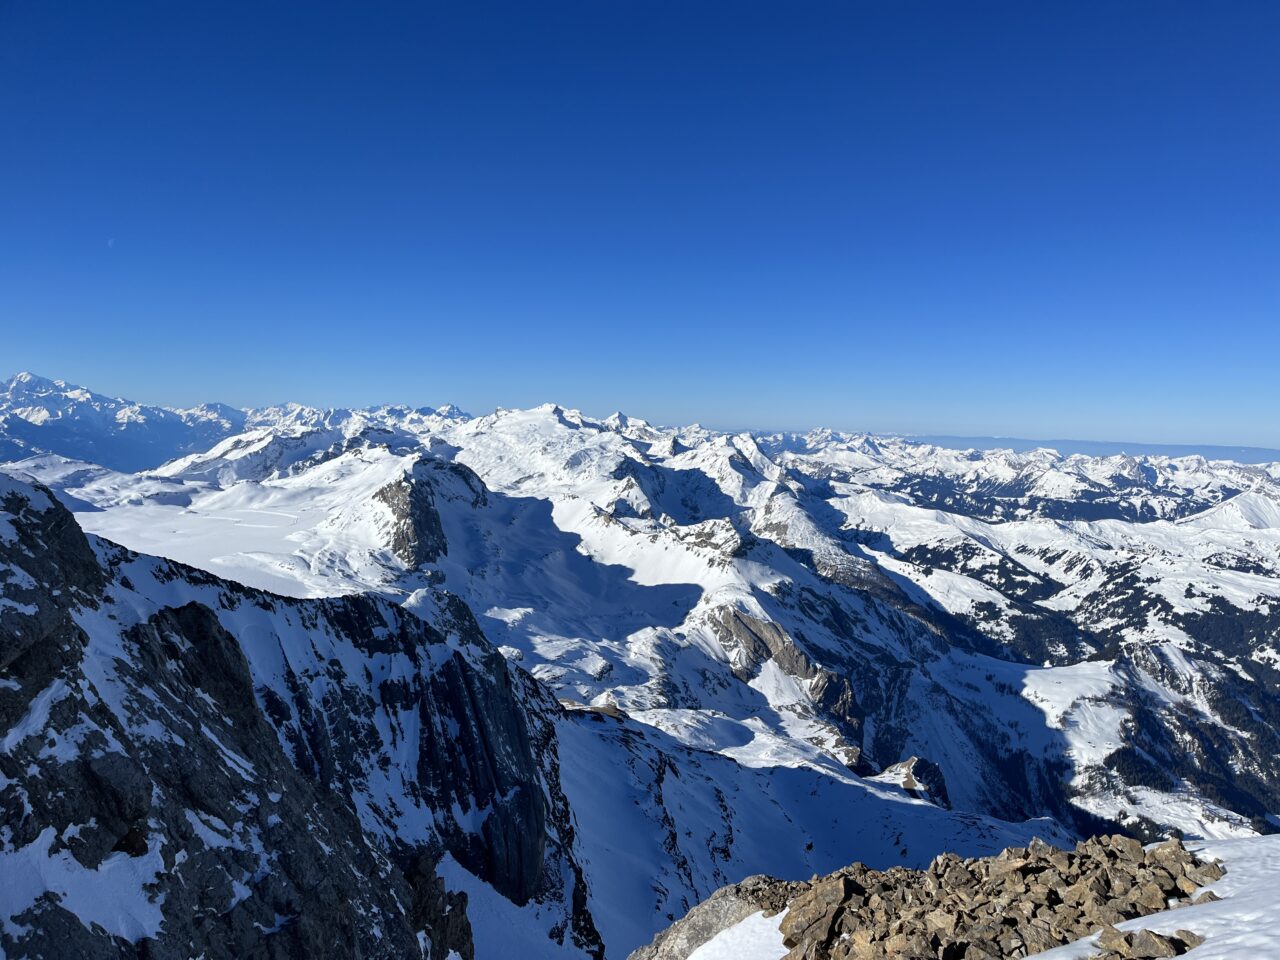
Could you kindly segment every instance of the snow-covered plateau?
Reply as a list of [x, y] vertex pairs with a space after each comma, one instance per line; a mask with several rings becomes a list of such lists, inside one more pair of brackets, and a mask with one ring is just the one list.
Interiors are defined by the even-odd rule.
[[850, 864], [923, 866], [944, 850], [975, 857], [1038, 837], [1056, 843], [1121, 831], [1145, 841], [1180, 834], [1228, 862], [1223, 904], [1205, 905], [1207, 938], [1194, 957], [1268, 956], [1229, 951], [1272, 858], [1280, 786], [1280, 465], [1171, 457], [958, 450], [898, 438], [816, 431], [801, 435], [659, 427], [621, 414], [596, 419], [555, 405], [470, 416], [454, 408], [153, 408], [22, 373], [0, 388], [0, 946], [3, 956], [296, 956], [341, 943], [343, 955], [500, 958], [507, 955], [625, 957], [718, 888], [759, 872], [797, 880]]

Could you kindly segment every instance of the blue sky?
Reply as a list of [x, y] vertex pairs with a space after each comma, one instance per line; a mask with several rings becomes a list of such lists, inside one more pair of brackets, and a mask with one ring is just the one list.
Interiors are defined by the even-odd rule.
[[716, 425], [1231, 443], [1279, 446], [1280, 274], [1280, 4], [1268, 2], [748, 2], [346, 3], [0, 2], [0, 369], [26, 369], [153, 402], [457, 403], [474, 411], [544, 402]]

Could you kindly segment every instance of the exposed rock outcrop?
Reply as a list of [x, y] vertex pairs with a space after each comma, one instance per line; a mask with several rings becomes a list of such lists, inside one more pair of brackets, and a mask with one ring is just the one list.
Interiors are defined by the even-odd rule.
[[722, 607], [711, 622], [722, 642], [732, 653], [733, 673], [744, 682], [749, 682], [765, 662], [773, 659], [785, 674], [808, 682], [813, 702], [832, 723], [833, 731], [842, 743], [842, 759], [852, 769], [869, 772], [862, 763], [862, 742], [864, 715], [849, 678], [817, 665], [801, 647], [794, 643], [777, 624], [756, 618], [730, 607]]
[[919, 799], [926, 799], [941, 807], [950, 807], [950, 802], [943, 773], [939, 767], [928, 759], [912, 756], [905, 760], [887, 767], [873, 779], [899, 786], [910, 795]]
[[1036, 841], [1026, 848], [1010, 848], [995, 857], [974, 859], [944, 853], [921, 872], [900, 868], [877, 872], [859, 864], [803, 884], [760, 877], [722, 889], [647, 946], [632, 954], [631, 960], [684, 960], [701, 944], [756, 911], [778, 916], [788, 960], [998, 960], [1023, 957], [1097, 933], [1105, 960], [1175, 957], [1203, 941], [1189, 930], [1168, 936], [1145, 931], [1119, 932], [1114, 924], [1161, 911], [1196, 894], [1201, 886], [1224, 876], [1219, 864], [1199, 861], [1175, 839], [1146, 850], [1132, 838], [1113, 836], [1088, 839], [1069, 852]]
[[1098, 938], [1099, 946], [1104, 948], [1102, 953], [1094, 955], [1093, 960], [1158, 960], [1180, 956], [1204, 942], [1204, 938], [1193, 932], [1185, 930], [1177, 930], [1171, 935], [1163, 935], [1147, 930], [1122, 932], [1110, 927], [1103, 930]]
[[414, 468], [404, 476], [379, 489], [374, 496], [391, 510], [393, 520], [389, 535], [389, 545], [393, 553], [408, 567], [415, 568], [422, 564], [436, 561], [447, 552], [447, 544], [435, 503], [434, 492], [420, 464], [415, 464]]

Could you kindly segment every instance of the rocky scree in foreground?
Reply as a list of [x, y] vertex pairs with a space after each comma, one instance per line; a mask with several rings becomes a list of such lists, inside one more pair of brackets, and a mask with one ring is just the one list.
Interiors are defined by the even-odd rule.
[[683, 960], [717, 934], [758, 911], [781, 916], [779, 924], [789, 960], [995, 960], [1023, 957], [1098, 933], [1103, 960], [1143, 960], [1178, 956], [1204, 941], [1188, 930], [1167, 937], [1147, 931], [1120, 932], [1113, 925], [1168, 909], [1170, 902], [1191, 901], [1201, 886], [1222, 878], [1224, 871], [1217, 862], [1201, 862], [1175, 839], [1146, 850], [1136, 841], [1119, 835], [1089, 839], [1068, 852], [1034, 840], [1027, 848], [1010, 847], [995, 857], [973, 859], [943, 853], [921, 872], [898, 867], [879, 872], [858, 864], [806, 883], [759, 876], [722, 889], [645, 947], [633, 953], [630, 960]]

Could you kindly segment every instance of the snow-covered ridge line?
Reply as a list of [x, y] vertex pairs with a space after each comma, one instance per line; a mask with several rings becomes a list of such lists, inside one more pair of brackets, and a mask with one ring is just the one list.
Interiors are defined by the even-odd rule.
[[[1247, 467], [1273, 479], [1280, 478], [1280, 459], [1240, 465], [1229, 457], [1214, 459], [1194, 453], [1130, 455], [1120, 451], [1103, 455], [1063, 454], [1050, 445], [1032, 446], [1030, 441], [1017, 441], [1002, 447], [994, 437], [980, 446], [957, 445], [942, 438], [848, 432], [819, 428], [807, 432], [715, 431], [700, 426], [664, 427], [618, 412], [599, 419], [549, 402], [529, 411], [501, 409], [477, 418], [448, 403], [437, 408], [387, 404], [358, 408], [327, 408], [291, 403], [258, 408], [237, 408], [212, 401], [188, 408], [140, 403], [98, 394], [67, 382], [23, 372], [12, 376], [0, 391], [0, 434], [22, 434], [28, 453], [55, 453], [115, 466], [65, 447], [90, 444], [93, 431], [108, 429], [116, 434], [116, 445], [130, 446], [129, 432], [166, 434], [162, 439], [149, 436], [142, 441], [146, 449], [160, 454], [171, 447], [170, 454], [150, 464], [130, 464], [129, 469], [152, 466], [177, 456], [182, 446], [194, 452], [238, 433], [265, 429], [290, 432], [337, 428], [351, 435], [363, 429], [392, 426], [429, 427], [434, 422], [479, 420], [485, 427], [505, 416], [544, 411], [578, 426], [613, 431], [634, 440], [653, 442], [670, 438], [689, 443], [735, 436], [750, 438], [772, 454], [836, 448], [869, 456], [903, 460], [955, 474], [962, 464], [990, 462], [992, 476], [1029, 465], [1060, 464], [1069, 477], [1085, 480], [1130, 473], [1142, 464], [1185, 464], [1188, 468], [1216, 463]], [[102, 443], [95, 449], [109, 458], [115, 451]]]

